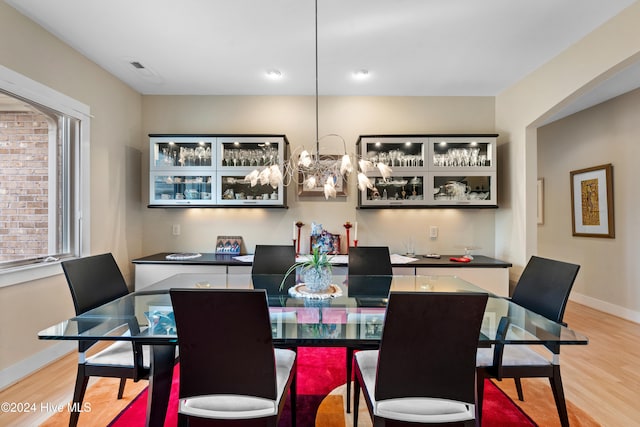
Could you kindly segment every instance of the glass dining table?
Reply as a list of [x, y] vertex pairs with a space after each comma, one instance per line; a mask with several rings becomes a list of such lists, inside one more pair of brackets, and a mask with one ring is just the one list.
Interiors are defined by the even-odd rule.
[[[74, 340], [133, 341], [150, 346], [151, 362], [146, 426], [163, 425], [168, 403], [179, 334], [174, 321], [169, 290], [173, 288], [228, 289], [265, 289], [270, 313], [274, 345], [278, 347], [324, 346], [351, 347], [374, 346], [380, 342], [389, 292], [489, 292], [455, 276], [334, 276], [329, 290], [321, 294], [309, 293], [303, 283], [294, 283], [290, 289], [280, 289], [281, 276], [240, 274], [206, 274], [184, 273], [175, 275], [77, 316], [40, 331], [37, 336], [43, 340]], [[559, 345], [585, 345], [589, 340], [579, 333], [515, 304], [509, 300], [489, 293], [478, 346], [489, 346], [495, 343], [514, 344], [545, 345], [559, 349]]]

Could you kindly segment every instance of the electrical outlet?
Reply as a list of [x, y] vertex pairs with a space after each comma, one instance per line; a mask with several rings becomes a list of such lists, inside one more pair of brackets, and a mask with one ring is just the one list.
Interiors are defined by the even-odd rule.
[[177, 236], [181, 234], [181, 228], [179, 224], [173, 224], [172, 229], [172, 234], [175, 236]]
[[429, 237], [432, 239], [437, 239], [439, 230], [438, 227], [439, 226], [430, 226], [429, 233]]

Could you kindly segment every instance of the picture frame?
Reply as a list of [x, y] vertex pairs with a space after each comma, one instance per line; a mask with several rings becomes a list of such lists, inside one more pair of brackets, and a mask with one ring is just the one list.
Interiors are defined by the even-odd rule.
[[316, 248], [322, 253], [332, 254], [330, 255], [340, 254], [341, 246], [340, 234], [334, 234], [324, 231], [319, 235], [314, 235], [310, 236], [310, 251]]
[[537, 225], [544, 225], [544, 180], [545, 179], [541, 178], [537, 180]]
[[572, 229], [573, 236], [611, 238], [615, 238], [614, 219], [613, 168], [612, 163], [569, 172], [570, 173], [571, 195]]
[[217, 236], [216, 241], [216, 247], [215, 254], [232, 255], [239, 255], [241, 251], [243, 240], [242, 236]]
[[[306, 188], [303, 183], [304, 179], [302, 172], [298, 172], [298, 195], [302, 197], [324, 197], [324, 185], [330, 172], [325, 173], [318, 181], [313, 189]], [[347, 185], [346, 178], [339, 174], [334, 174], [333, 176], [335, 181], [336, 197], [347, 197]], [[325, 155], [320, 154], [320, 162], [328, 171], [334, 163], [341, 162], [342, 156], [333, 154]], [[315, 160], [315, 154], [313, 157]]]

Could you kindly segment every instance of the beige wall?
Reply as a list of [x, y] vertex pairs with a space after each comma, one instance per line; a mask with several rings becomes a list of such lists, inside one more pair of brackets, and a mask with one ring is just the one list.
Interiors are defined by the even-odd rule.
[[[545, 256], [562, 259], [568, 259], [582, 266], [573, 291], [593, 305], [604, 309], [608, 305], [619, 306], [614, 312], [625, 317], [634, 317], [640, 322], [640, 289], [637, 285], [640, 281], [640, 265], [637, 259], [640, 237], [640, 200], [638, 189], [638, 161], [640, 157], [638, 110], [640, 112], [640, 89], [538, 129], [538, 176], [545, 180], [545, 211], [544, 224], [538, 226], [538, 252]], [[570, 171], [599, 165], [613, 163], [615, 222], [615, 239], [572, 236], [570, 193]]]
[[[91, 122], [91, 203], [90, 210], [91, 230], [91, 253], [112, 251], [126, 276], [132, 275], [129, 260], [142, 254], [141, 207], [140, 194], [141, 96], [137, 93], [4, 3], [0, 1], [0, 62], [6, 67], [88, 105], [94, 117]], [[51, 278], [0, 289], [0, 326], [0, 375], [7, 368], [23, 362], [18, 369], [28, 369], [23, 360], [49, 347], [51, 343], [38, 340], [36, 335], [39, 330], [71, 316], [74, 312], [70, 295], [62, 274]]]
[[496, 97], [496, 132], [500, 134], [499, 154], [501, 159], [500, 176], [504, 203], [496, 215], [496, 256], [514, 263], [511, 273], [513, 279], [517, 277], [531, 255], [537, 252], [536, 204], [537, 152], [537, 126], [576, 96], [586, 92], [621, 68], [640, 59], [640, 1], [634, 4], [553, 59]]
[[[358, 220], [361, 244], [389, 243], [393, 252], [402, 252], [402, 241], [414, 235], [418, 251], [448, 252], [471, 242], [483, 247], [477, 251], [515, 263], [511, 273], [516, 277], [530, 255], [537, 252], [536, 208], [537, 148], [536, 123], [635, 57], [640, 51], [640, 6], [638, 2], [553, 60], [494, 99], [490, 98], [389, 98], [331, 97], [321, 99], [321, 134], [333, 132], [343, 135], [352, 149], [358, 135], [370, 133], [471, 132], [501, 133], [499, 151], [500, 193], [498, 210], [402, 210], [356, 211], [353, 181], [348, 199], [328, 202], [297, 202], [293, 190], [289, 190], [290, 210], [195, 209], [191, 210], [145, 209], [147, 198], [147, 133], [268, 132], [287, 134], [293, 146], [312, 143], [314, 136], [313, 101], [307, 97], [203, 97], [141, 96], [0, 1], [0, 57], [3, 65], [89, 105], [94, 118], [91, 124], [91, 207], [92, 253], [112, 251], [127, 276], [131, 274], [130, 259], [159, 251], [188, 250], [210, 251], [215, 235], [234, 232], [246, 236], [248, 249], [263, 241], [288, 242], [292, 220], [321, 221], [329, 229], [341, 231], [342, 222]], [[22, 363], [50, 345], [36, 339], [37, 331], [71, 315], [71, 300], [60, 275], [50, 279], [0, 289], [0, 324], [13, 326], [0, 328], [0, 373]], [[633, 280], [615, 289], [615, 297], [605, 301], [620, 305], [624, 295], [635, 297]], [[578, 285], [579, 289], [593, 298], [604, 298], [597, 276], [592, 282]], [[433, 244], [426, 237], [429, 224], [441, 227], [439, 240]], [[182, 236], [174, 237], [170, 233], [172, 223], [182, 224]], [[620, 269], [631, 270], [636, 263], [631, 260]], [[629, 309], [639, 311], [637, 302]], [[633, 254], [636, 247], [626, 247]]]
[[[285, 244], [291, 241], [292, 222], [299, 220], [308, 225], [315, 221], [334, 233], [344, 234], [343, 223], [358, 221], [359, 245], [389, 245], [392, 252], [404, 252], [404, 241], [414, 238], [417, 253], [462, 253], [462, 247], [471, 245], [481, 247], [475, 252], [494, 256], [493, 229], [495, 210], [489, 209], [356, 210], [357, 198], [356, 181], [349, 182], [348, 197], [327, 201], [311, 201], [298, 198], [294, 188], [288, 188], [288, 209], [147, 209], [144, 214], [143, 252], [150, 253], [161, 251], [213, 251], [216, 235], [243, 235], [248, 252], [252, 252], [256, 244], [271, 242]], [[315, 106], [314, 97], [143, 96], [143, 132], [151, 133], [273, 133], [286, 135], [293, 149], [302, 145], [310, 149], [315, 145]], [[348, 152], [354, 152], [358, 136], [364, 134], [475, 133], [493, 133], [494, 102], [492, 97], [320, 97], [320, 135], [337, 132], [346, 140]], [[321, 152], [340, 154], [342, 148], [330, 138], [321, 142]], [[429, 225], [441, 227], [438, 239], [432, 242], [428, 237]], [[181, 236], [172, 236], [172, 224], [181, 224]], [[148, 180], [145, 175], [143, 182], [144, 199], [148, 201]], [[310, 230], [308, 226], [303, 231], [308, 236]], [[148, 147], [142, 158], [148, 158]], [[330, 143], [325, 151], [324, 141]], [[143, 167], [148, 170], [146, 159]]]

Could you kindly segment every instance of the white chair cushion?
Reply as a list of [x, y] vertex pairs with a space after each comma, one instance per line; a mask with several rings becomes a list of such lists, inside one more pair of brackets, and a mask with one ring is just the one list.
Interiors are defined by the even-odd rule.
[[469, 405], [459, 402], [445, 399], [429, 398], [398, 398], [396, 399], [389, 399], [376, 402], [375, 414], [380, 417], [408, 422], [425, 423], [436, 423], [457, 422], [475, 419], [475, 405]]
[[423, 397], [414, 397], [390, 399], [376, 401], [374, 397], [378, 355], [378, 350], [359, 351], [355, 356], [364, 380], [364, 389], [372, 403], [375, 415], [385, 418], [409, 422], [428, 423], [454, 422], [475, 419], [475, 406], [452, 400]]
[[283, 397], [286, 384], [295, 363], [296, 353], [286, 349], [274, 349], [276, 368], [277, 396], [276, 400], [265, 399], [253, 396], [237, 395], [210, 395], [190, 397], [181, 399], [179, 405], [179, 412], [186, 415], [204, 418], [223, 419], [246, 419], [272, 416], [277, 414], [280, 401]]
[[[134, 367], [133, 350], [132, 343], [129, 341], [117, 341], [94, 355], [87, 358], [86, 364], [97, 365], [127, 366]], [[149, 346], [142, 346], [143, 354], [143, 366], [148, 369], [150, 365], [150, 350]]]
[[[505, 345], [503, 355], [502, 366], [546, 366], [551, 364], [551, 361], [546, 358], [526, 345]], [[479, 348], [477, 352], [476, 362], [476, 366], [481, 367], [488, 367], [493, 365], [493, 346], [490, 348]]]

